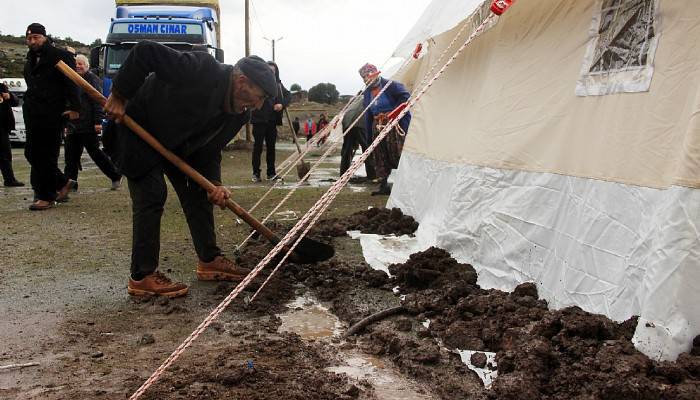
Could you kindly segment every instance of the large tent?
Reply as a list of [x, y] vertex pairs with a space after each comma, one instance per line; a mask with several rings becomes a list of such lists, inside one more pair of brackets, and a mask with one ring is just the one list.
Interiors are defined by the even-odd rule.
[[[640, 317], [633, 341], [639, 350], [656, 359], [675, 359], [679, 353], [689, 350], [693, 338], [700, 333], [700, 79], [700, 2], [661, 0], [519, 0], [472, 43], [417, 104], [388, 206], [398, 207], [421, 223], [417, 235], [421, 240], [450, 251], [457, 260], [474, 264], [482, 286], [510, 290], [520, 283], [532, 280], [553, 309], [574, 305], [622, 321], [636, 315]], [[393, 77], [414, 90], [460, 30], [460, 36], [439, 67], [488, 14], [489, 1], [435, 0], [394, 54], [408, 59], [418, 41], [424, 44], [423, 56]]]

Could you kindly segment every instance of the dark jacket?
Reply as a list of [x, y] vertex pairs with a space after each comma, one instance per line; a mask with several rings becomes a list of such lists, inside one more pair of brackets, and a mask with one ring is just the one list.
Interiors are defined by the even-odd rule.
[[[96, 125], [101, 125], [104, 118], [104, 112], [102, 106], [96, 101], [91, 98], [86, 92], [79, 88], [80, 98], [80, 115], [78, 121], [74, 122], [73, 124], [77, 132], [96, 133], [94, 127]], [[101, 93], [102, 83], [99, 77], [89, 71], [82, 77]]]
[[19, 102], [17, 96], [10, 92], [5, 84], [0, 83], [0, 93], [9, 93], [11, 99], [7, 100], [3, 100], [0, 104], [0, 131], [8, 132], [15, 129], [15, 120], [12, 108], [18, 106]]
[[[347, 130], [350, 126], [360, 115], [364, 109], [363, 103], [363, 99], [357, 96], [348, 107], [344, 115], [343, 114], [342, 125], [343, 131]], [[365, 131], [366, 133], [365, 123], [362, 117], [353, 127], [362, 130], [362, 135], [366, 137]]]
[[279, 77], [279, 71], [275, 63], [269, 63], [275, 66], [275, 72], [278, 88], [278, 93], [276, 97], [266, 100], [260, 110], [254, 110], [252, 113], [251, 122], [254, 124], [259, 124], [263, 123], [268, 124], [274, 124], [278, 126], [282, 125], [282, 118], [284, 110], [276, 111], [273, 108], [274, 104], [282, 104], [285, 108], [291, 103], [291, 94], [282, 84]]
[[24, 76], [27, 86], [27, 90], [24, 96], [23, 110], [25, 119], [58, 118], [65, 110], [79, 111], [80, 107], [78, 92], [78, 87], [55, 67], [58, 61], [62, 61], [75, 70], [75, 61], [72, 54], [55, 46], [48, 40], [38, 54], [30, 49], [27, 54], [27, 60], [24, 67]]
[[[383, 112], [389, 112], [402, 103], [408, 101], [410, 94], [403, 84], [393, 81], [383, 94], [389, 99], [390, 106], [389, 109]], [[365, 127], [368, 137], [371, 138], [372, 132], [372, 126], [374, 115], [371, 108], [365, 113]], [[399, 126], [407, 133], [411, 118], [411, 114], [409, 111], [399, 122]], [[367, 107], [370, 103], [372, 99], [371, 94], [371, 90], [368, 88], [364, 93], [364, 99], [363, 106]], [[380, 77], [379, 87], [382, 88], [387, 84], [388, 80]]]
[[[129, 99], [125, 112], [151, 134], [165, 147], [183, 158], [208, 179], [217, 182], [221, 182], [221, 149], [232, 140], [247, 120], [248, 113], [230, 114], [223, 110], [224, 102], [230, 87], [233, 66], [218, 63], [210, 54], [202, 52], [180, 52], [154, 42], [142, 41], [133, 47], [114, 80], [112, 90]], [[164, 159], [146, 143], [122, 125], [118, 125], [115, 160], [125, 176], [134, 179], [144, 175]]]

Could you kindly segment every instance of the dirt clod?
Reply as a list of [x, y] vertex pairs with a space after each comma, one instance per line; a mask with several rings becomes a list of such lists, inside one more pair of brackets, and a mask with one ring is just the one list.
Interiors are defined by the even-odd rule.
[[485, 367], [487, 362], [487, 358], [485, 354], [481, 352], [476, 352], [471, 355], [470, 360], [471, 364], [478, 368], [483, 368]]

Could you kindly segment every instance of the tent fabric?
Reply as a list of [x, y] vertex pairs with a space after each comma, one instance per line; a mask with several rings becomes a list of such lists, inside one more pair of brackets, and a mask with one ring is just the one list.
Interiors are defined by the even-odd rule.
[[[526, 281], [536, 281], [541, 294], [556, 308], [574, 304], [620, 321], [639, 314], [641, 319], [634, 340], [638, 348], [654, 358], [671, 359], [689, 348], [693, 337], [700, 333], [700, 239], [700, 102], [700, 2], [655, 1], [655, 27], [658, 40], [650, 67], [654, 68], [648, 91], [580, 97], [575, 92], [593, 35], [591, 27], [607, 0], [519, 0], [495, 25], [474, 41], [413, 108], [413, 118], [389, 203], [419, 220], [422, 240], [439, 246], [478, 268], [482, 285], [507, 289]], [[454, 37], [462, 21], [431, 39], [428, 53], [393, 78], [414, 89]], [[464, 18], [482, 18], [477, 5]], [[615, 0], [620, 3], [640, 0]]]
[[[600, 1], [519, 0], [501, 19], [497, 25], [473, 42], [415, 106], [411, 130], [420, 132], [406, 140], [405, 149], [438, 160], [501, 168], [556, 173], [658, 188], [669, 188], [672, 184], [700, 188], [700, 172], [697, 155], [700, 149], [700, 68], [693, 68], [700, 63], [699, 39], [689, 39], [688, 34], [700, 35], [700, 19], [685, 17], [693, 12], [700, 16], [700, 2], [660, 2], [660, 39], [654, 62], [655, 73], [648, 92], [584, 97], [576, 97], [575, 92], [588, 43], [591, 20], [600, 10]], [[458, 27], [434, 38], [434, 46], [421, 62], [395, 78], [410, 86], [421, 78], [452, 39]], [[438, 131], [440, 140], [434, 140]]]
[[483, 2], [483, 0], [465, 0], [457, 1], [452, 0], [448, 1], [434, 1], [430, 4], [419, 18], [414, 26], [402, 40], [393, 52], [392, 56], [407, 59], [411, 57], [417, 43], [421, 43], [427, 40], [453, 28], [458, 24], [464, 20], [465, 16], [472, 14]]

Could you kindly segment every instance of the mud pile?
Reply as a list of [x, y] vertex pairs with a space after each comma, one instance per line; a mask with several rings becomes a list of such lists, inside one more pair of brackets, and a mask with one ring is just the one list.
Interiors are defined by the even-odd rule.
[[347, 217], [339, 218], [333, 218], [321, 221], [313, 228], [312, 232], [322, 236], [338, 237], [346, 235], [347, 230], [358, 230], [363, 233], [372, 234], [389, 235], [387, 234], [406, 235], [414, 234], [418, 227], [418, 223], [411, 217], [403, 214], [401, 210], [397, 208], [390, 209], [382, 208], [371, 208], [367, 210], [355, 213]]
[[604, 399], [700, 399], [700, 356], [683, 353], [676, 363], [653, 361], [635, 349], [630, 340], [636, 326], [636, 318], [618, 324], [603, 316], [588, 313], [575, 306], [555, 311], [548, 310], [546, 301], [539, 299], [534, 283], [521, 284], [511, 293], [494, 290], [485, 290], [476, 285], [476, 274], [471, 266], [457, 263], [446, 251], [432, 248], [424, 252], [415, 254], [404, 264], [394, 265], [389, 269], [396, 275], [396, 283], [406, 295], [405, 306], [413, 313], [431, 320], [429, 333], [443, 342], [449, 349], [495, 351], [498, 376], [487, 396], [493, 399], [560, 399], [581, 398]]

